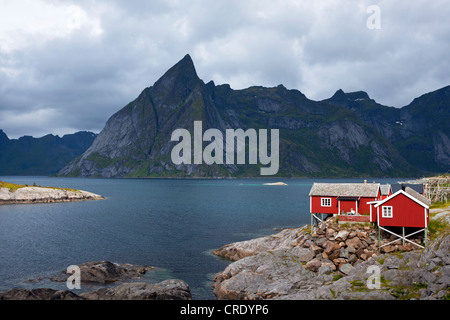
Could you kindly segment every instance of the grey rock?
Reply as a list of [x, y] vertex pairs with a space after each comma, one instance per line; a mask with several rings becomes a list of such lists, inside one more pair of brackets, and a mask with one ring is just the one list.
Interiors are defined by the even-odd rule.
[[338, 232], [335, 236], [335, 240], [338, 241], [346, 241], [349, 234], [349, 231], [345, 230], [342, 230]]
[[[155, 269], [155, 267], [149, 266], [140, 266], [128, 264], [122, 264], [112, 263], [108, 261], [97, 261], [95, 262], [88, 262], [77, 265], [80, 269], [82, 283], [94, 283], [105, 284], [132, 279], [138, 279], [144, 275], [147, 271]], [[65, 282], [68, 277], [65, 270], [57, 275], [50, 278], [53, 281]]]
[[315, 272], [317, 272], [322, 265], [322, 262], [316, 259], [314, 259], [305, 264], [305, 268], [308, 270]]
[[[271, 250], [283, 248], [292, 248], [292, 242], [298, 238], [300, 232], [305, 229], [303, 226], [302, 228], [290, 229], [285, 229], [275, 234], [251, 240], [238, 242], [224, 246], [211, 252], [215, 255], [220, 256], [235, 261], [259, 253]], [[305, 252], [298, 252], [299, 255], [305, 254]]]
[[339, 258], [340, 256], [340, 258], [344, 258], [348, 259], [349, 257], [349, 250], [347, 248], [341, 247], [340, 252]]
[[313, 251], [309, 250], [308, 253], [304, 254], [303, 255], [299, 257], [299, 261], [302, 262], [308, 262], [315, 258], [315, 253]]
[[151, 284], [142, 282], [124, 283], [112, 288], [103, 288], [92, 292], [80, 294], [81, 297], [90, 300], [190, 300], [192, 299], [189, 287], [184, 281], [176, 279], [169, 279], [155, 284]]
[[345, 264], [344, 264], [340, 267], [340, 271], [343, 273], [349, 275], [353, 268], [351, 264], [347, 263]]
[[332, 267], [331, 266], [331, 265], [322, 264], [318, 270], [318, 274], [321, 275], [329, 273], [333, 271]]
[[288, 250], [273, 250], [275, 251], [265, 252], [244, 258], [232, 263], [222, 272], [215, 275], [214, 280], [214, 292], [219, 299], [246, 299], [258, 297], [259, 299], [264, 298], [275, 297], [292, 293], [303, 284], [315, 276], [315, 273], [305, 269], [298, 260], [298, 256], [294, 255]]
[[361, 292], [348, 292], [348, 291], [341, 293], [339, 297], [340, 299], [351, 300], [395, 300], [395, 297], [393, 296], [389, 293], [385, 291], [381, 290], [371, 290], [373, 291]]
[[34, 203], [66, 202], [74, 201], [93, 200], [99, 200], [104, 199], [104, 197], [93, 193], [81, 190], [71, 190], [41, 187], [23, 187], [13, 191], [7, 188], [0, 188], [0, 204], [11, 204]]
[[[369, 238], [373, 233], [369, 228], [362, 232], [356, 230], [353, 237], [348, 236], [345, 243], [340, 242], [341, 246], [331, 237], [322, 243], [323, 253], [315, 254], [317, 242], [323, 235], [304, 236], [310, 241], [307, 248], [297, 246], [277, 249], [259, 253], [232, 263], [214, 278], [214, 292], [219, 299], [375, 299], [399, 299], [412, 296], [418, 296], [422, 299], [442, 299], [446, 297], [442, 292], [449, 286], [450, 270], [447, 259], [436, 254], [438, 250], [445, 252], [450, 235], [448, 232], [439, 237], [423, 250], [416, 250], [394, 254], [389, 253], [381, 254], [374, 252], [372, 247], [363, 248], [362, 242], [359, 237]], [[366, 288], [365, 283], [375, 274], [367, 271], [370, 266], [377, 266], [385, 281], [381, 283], [381, 290]], [[327, 227], [322, 227], [319, 233], [330, 234]], [[337, 279], [337, 274], [343, 278]], [[347, 243], [355, 246], [347, 246]]]
[[70, 291], [66, 290], [56, 290], [48, 288], [39, 288], [35, 289], [14, 289], [4, 292], [0, 292], [0, 300], [84, 300], [84, 298], [77, 295]]

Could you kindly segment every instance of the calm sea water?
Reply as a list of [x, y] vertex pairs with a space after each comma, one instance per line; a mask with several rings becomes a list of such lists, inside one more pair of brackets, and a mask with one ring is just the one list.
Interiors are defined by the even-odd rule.
[[[229, 262], [212, 255], [210, 251], [226, 244], [274, 233], [277, 228], [299, 227], [310, 222], [308, 194], [313, 183], [322, 181], [361, 182], [355, 179], [315, 180], [305, 179], [276, 179], [189, 180], [167, 179], [100, 179], [33, 177], [0, 177], [4, 181], [23, 184], [75, 188], [93, 192], [105, 196], [107, 200], [64, 203], [12, 205], [0, 205], [0, 291], [16, 288], [49, 287], [66, 290], [65, 283], [49, 282], [47, 277], [72, 265], [90, 261], [108, 260], [113, 262], [155, 266], [159, 268], [147, 274], [144, 281], [155, 282], [170, 278], [182, 279], [189, 284], [194, 299], [215, 299], [211, 286], [214, 274], [223, 270]], [[284, 181], [288, 186], [267, 186], [263, 183]], [[376, 183], [396, 182], [396, 179], [376, 179]], [[81, 291], [90, 290], [94, 287], [83, 286]], [[38, 281], [28, 280], [45, 278]]]

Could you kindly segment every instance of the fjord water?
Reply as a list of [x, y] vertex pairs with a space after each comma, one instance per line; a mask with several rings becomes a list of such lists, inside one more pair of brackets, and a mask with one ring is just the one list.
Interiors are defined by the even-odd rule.
[[[169, 278], [181, 279], [188, 283], [194, 299], [215, 299], [211, 286], [213, 274], [223, 270], [229, 262], [212, 255], [210, 251], [226, 244], [273, 233], [279, 228], [299, 227], [310, 222], [308, 194], [313, 183], [326, 180], [314, 179], [233, 179], [229, 180], [163, 179], [101, 179], [34, 177], [0, 177], [4, 181], [23, 184], [74, 188], [89, 191], [105, 196], [106, 200], [63, 203], [11, 205], [0, 205], [0, 291], [16, 288], [49, 287], [66, 290], [65, 283], [47, 282], [46, 277], [64, 270], [69, 266], [91, 261], [108, 260], [112, 262], [156, 266], [159, 270], [150, 272], [144, 279], [154, 283]], [[287, 186], [270, 186], [263, 183], [284, 181]], [[355, 179], [334, 179], [335, 182], [362, 182]], [[397, 182], [395, 179], [377, 179], [376, 182]], [[93, 289], [84, 287], [82, 291]]]

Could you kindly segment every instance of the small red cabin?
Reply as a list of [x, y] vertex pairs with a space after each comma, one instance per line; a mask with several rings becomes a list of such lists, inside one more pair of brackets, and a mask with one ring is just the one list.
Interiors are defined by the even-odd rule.
[[314, 183], [309, 194], [310, 198], [310, 214], [344, 214], [348, 213], [361, 214], [365, 214], [369, 215], [371, 206], [368, 202], [381, 200], [380, 183]]
[[407, 186], [383, 200], [371, 202], [371, 222], [377, 222], [378, 226], [395, 227], [427, 228], [429, 220], [429, 211], [430, 201], [425, 197]]

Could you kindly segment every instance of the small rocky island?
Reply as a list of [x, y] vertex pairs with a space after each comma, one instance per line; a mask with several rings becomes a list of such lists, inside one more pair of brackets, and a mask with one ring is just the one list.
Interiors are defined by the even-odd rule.
[[101, 200], [105, 197], [86, 191], [66, 188], [44, 187], [34, 185], [32, 186], [7, 183], [0, 180], [0, 204], [16, 204], [39, 203], [66, 202], [92, 200]]
[[[82, 285], [91, 285], [96, 284], [104, 287], [93, 291], [85, 292], [79, 294], [69, 290], [57, 290], [50, 288], [20, 289], [13, 289], [6, 291], [0, 293], [0, 300], [191, 300], [191, 293], [189, 287], [184, 281], [176, 279], [170, 279], [162, 281], [158, 283], [149, 283], [138, 280], [149, 271], [156, 269], [155, 267], [113, 263], [109, 261], [96, 261], [94, 262], [88, 262], [77, 265], [80, 269], [80, 279]], [[49, 279], [58, 282], [66, 282], [69, 276], [65, 270]], [[110, 286], [115, 283], [121, 283], [116, 286]]]

